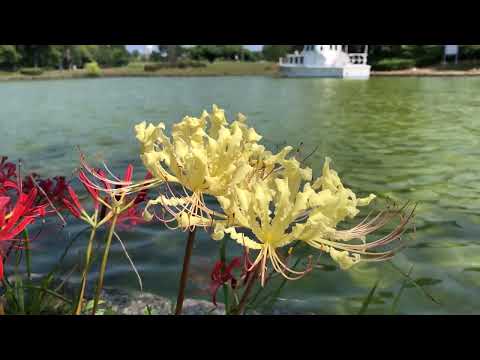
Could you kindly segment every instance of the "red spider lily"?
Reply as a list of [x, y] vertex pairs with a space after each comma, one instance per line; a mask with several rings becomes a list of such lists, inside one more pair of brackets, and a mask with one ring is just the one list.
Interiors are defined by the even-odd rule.
[[[1, 196], [0, 199], [0, 242], [15, 240], [18, 235], [29, 225], [35, 221], [39, 216], [45, 216], [47, 205], [35, 206], [34, 202], [37, 196], [37, 189], [33, 188], [28, 194], [21, 193], [13, 209], [7, 209], [11, 199], [9, 197]], [[0, 250], [0, 279], [3, 279], [3, 262]]]
[[33, 189], [27, 194], [21, 193], [15, 206], [11, 212], [7, 215], [7, 207], [10, 202], [10, 197], [0, 197], [0, 241], [13, 239], [38, 217], [41, 216], [45, 216], [47, 205], [34, 206], [34, 204], [37, 193], [37, 189]]
[[231, 288], [235, 289], [237, 285], [237, 280], [231, 272], [236, 268], [241, 268], [241, 258], [237, 257], [232, 260], [232, 262], [227, 266], [220, 260], [215, 263], [211, 276], [210, 292], [212, 296], [212, 301], [215, 306], [217, 306], [216, 300], [216, 296], [219, 288], [230, 281]]
[[66, 197], [62, 198], [63, 205], [67, 208], [74, 217], [78, 218], [82, 218], [82, 214], [85, 210], [80, 202], [78, 197], [73, 188], [69, 185], [67, 187], [67, 191], [70, 196], [70, 200]]
[[16, 174], [16, 165], [12, 163], [5, 161], [9, 158], [3, 156], [0, 161], [0, 195], [6, 195], [9, 189], [17, 189]]
[[[113, 181], [108, 178], [106, 173], [100, 169], [92, 169], [86, 166], [86, 171], [80, 171], [78, 177], [80, 181], [92, 198], [96, 211], [101, 206], [97, 224], [107, 219], [105, 222], [111, 221], [111, 211], [115, 201], [123, 200], [124, 210], [118, 215], [117, 224], [120, 228], [128, 229], [139, 224], [144, 223], [142, 213], [139, 208], [140, 204], [147, 200], [148, 190], [144, 189], [133, 196], [125, 196], [122, 198], [122, 190], [124, 186], [129, 186], [132, 182], [133, 172], [134, 170], [132, 165], [128, 165], [122, 180], [117, 179]], [[75, 217], [85, 219], [85, 211], [74, 190], [68, 185], [67, 190], [70, 199], [64, 197], [63, 202], [66, 207]], [[145, 180], [152, 178], [152, 174], [148, 173]], [[100, 192], [107, 192], [107, 196], [101, 197]], [[93, 179], [87, 176], [87, 174], [92, 175]]]
[[13, 180], [11, 179], [16, 177], [16, 165], [12, 163], [5, 161], [9, 158], [5, 156], [3, 156], [0, 161], [0, 182], [1, 182], [6, 179]]
[[127, 210], [120, 214], [117, 220], [117, 226], [121, 229], [128, 230], [136, 226], [147, 223], [144, 219], [142, 214], [142, 210], [138, 206], [140, 203], [135, 204]]
[[35, 173], [33, 173], [25, 177], [20, 181], [20, 171], [15, 164], [6, 161], [8, 157], [2, 157], [0, 163], [0, 196], [10, 196], [10, 194], [18, 195], [22, 193], [29, 194], [35, 187], [38, 191], [34, 204], [43, 208], [48, 204], [54, 209], [46, 212], [47, 215], [56, 212], [56, 206], [64, 207], [63, 206], [62, 198], [65, 196], [67, 183], [65, 177], [59, 176], [55, 177], [52, 179], [41, 179], [39, 175]]
[[52, 179], [49, 178], [45, 179], [40, 179], [38, 174], [33, 173], [29, 176], [25, 177], [22, 183], [22, 191], [28, 193], [32, 188], [38, 187], [42, 190], [37, 199], [37, 203], [46, 202], [48, 198], [52, 204], [59, 205], [63, 204], [62, 198], [66, 195], [67, 185], [66, 178], [62, 176], [57, 176]]

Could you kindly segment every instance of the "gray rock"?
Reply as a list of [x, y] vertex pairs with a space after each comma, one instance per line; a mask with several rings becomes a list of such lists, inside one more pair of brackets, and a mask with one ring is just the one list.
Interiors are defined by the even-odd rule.
[[[148, 314], [146, 309], [148, 307], [152, 315], [173, 315], [175, 305], [170, 299], [148, 293], [143, 293], [136, 291], [128, 291], [117, 289], [104, 288], [101, 298], [104, 302], [100, 307], [101, 309], [108, 310], [120, 315], [144, 315]], [[225, 309], [223, 304], [219, 304], [217, 308], [211, 303], [207, 301], [190, 299], [185, 299], [182, 314], [185, 315], [225, 315]]]
[[129, 292], [117, 289], [104, 289], [101, 298], [105, 303], [101, 307], [101, 308], [110, 310], [119, 315], [145, 315], [148, 307], [152, 315], [167, 315], [171, 314], [172, 302], [166, 298], [148, 293], [134, 292]]
[[215, 307], [211, 302], [199, 300], [187, 299], [184, 301], [182, 313], [184, 315], [225, 315], [225, 306], [222, 304], [218, 304], [218, 307]]
[[[175, 303], [167, 298], [148, 293], [143, 293], [136, 291], [128, 291], [116, 289], [105, 288], [102, 292], [101, 300], [105, 302], [98, 308], [109, 311], [119, 315], [144, 315], [149, 314], [146, 312], [147, 306], [150, 310], [151, 315], [173, 315], [174, 311]], [[212, 316], [225, 315], [225, 308], [224, 304], [218, 303], [217, 308], [209, 301], [190, 299], [185, 299], [182, 311], [182, 315], [193, 315]], [[256, 312], [252, 312], [251, 315], [261, 315]]]
[[[175, 302], [168, 298], [144, 292], [135, 291], [131, 291], [115, 288], [107, 288], [102, 289], [100, 309], [106, 314], [129, 315], [173, 315], [175, 306]], [[191, 299], [185, 299], [183, 307], [182, 315], [225, 315], [225, 308], [224, 304], [218, 303], [217, 308], [210, 301]], [[78, 285], [74, 286], [67, 281], [63, 283], [61, 279], [54, 279], [52, 282], [52, 288], [62, 284], [62, 292], [68, 297], [75, 297]], [[273, 315], [311, 315], [309, 314], [301, 314], [283, 306], [279, 306], [264, 314]], [[94, 296], [94, 287], [89, 287], [86, 292], [85, 299], [92, 300]], [[263, 315], [255, 311], [249, 311], [247, 315]]]

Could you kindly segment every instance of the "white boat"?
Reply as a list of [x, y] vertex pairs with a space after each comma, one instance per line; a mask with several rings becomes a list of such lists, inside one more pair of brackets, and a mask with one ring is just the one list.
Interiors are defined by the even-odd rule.
[[367, 65], [368, 55], [368, 45], [363, 46], [364, 52], [348, 53], [348, 45], [305, 45], [303, 50], [300, 54], [297, 50], [294, 54], [290, 54], [283, 58], [279, 62], [281, 74], [287, 77], [316, 77], [333, 78], [356, 79], [369, 79], [371, 70], [371, 66]]

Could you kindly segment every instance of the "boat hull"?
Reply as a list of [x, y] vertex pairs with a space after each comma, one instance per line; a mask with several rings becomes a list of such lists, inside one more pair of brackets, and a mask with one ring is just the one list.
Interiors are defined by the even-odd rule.
[[370, 78], [371, 67], [367, 65], [353, 65], [355, 66], [335, 67], [326, 67], [320, 68], [293, 66], [280, 66], [281, 75], [285, 77], [298, 78], [331, 78], [354, 79], [365, 80]]

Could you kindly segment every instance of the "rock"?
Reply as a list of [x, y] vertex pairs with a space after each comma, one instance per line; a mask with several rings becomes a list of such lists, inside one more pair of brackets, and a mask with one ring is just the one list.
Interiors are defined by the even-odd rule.
[[106, 302], [100, 307], [106, 309], [110, 309], [115, 313], [121, 315], [145, 315], [148, 307], [152, 315], [168, 315], [172, 313], [173, 304], [169, 299], [148, 293], [134, 292], [129, 292], [117, 289], [103, 289], [101, 299]]
[[[174, 315], [175, 302], [168, 298], [144, 292], [135, 291], [131, 291], [115, 288], [107, 288], [102, 289], [100, 310], [104, 310], [105, 314], [132, 315]], [[191, 299], [185, 299], [183, 307], [182, 315], [225, 315], [225, 308], [224, 304], [219, 303], [216, 308], [210, 301]], [[63, 282], [62, 279], [52, 279], [51, 288], [54, 288], [62, 284], [62, 292], [66, 297], [73, 298], [77, 295], [77, 290], [78, 284], [73, 285], [68, 281]], [[281, 306], [266, 313], [270, 315], [311, 315], [294, 312], [286, 307]], [[91, 301], [94, 297], [94, 286], [89, 286], [86, 291], [85, 297], [87, 301]], [[263, 315], [255, 311], [249, 311], [248, 315]]]
[[219, 303], [217, 308], [210, 302], [206, 301], [189, 299], [184, 300], [182, 315], [225, 315], [225, 306]]
[[[128, 291], [117, 289], [104, 288], [101, 298], [104, 302], [99, 309], [110, 310], [119, 315], [146, 315], [146, 309], [149, 308], [152, 315], [173, 315], [175, 305], [170, 299], [149, 293], [143, 293], [136, 291]], [[182, 315], [225, 315], [225, 310], [224, 305], [220, 303], [217, 308], [211, 303], [207, 301], [190, 299], [185, 299], [183, 307]]]
[[[106, 310], [110, 310], [116, 314], [121, 315], [147, 315], [146, 310], [148, 306], [152, 315], [174, 315], [175, 303], [167, 298], [148, 293], [143, 293], [136, 291], [128, 291], [117, 289], [113, 289], [105, 288], [102, 292], [101, 300], [105, 302], [98, 308]], [[213, 315], [211, 316], [225, 315], [225, 305], [220, 303], [216, 307], [209, 301], [191, 299], [185, 299], [182, 311], [182, 315]], [[256, 312], [252, 312], [251, 315], [261, 315]]]

